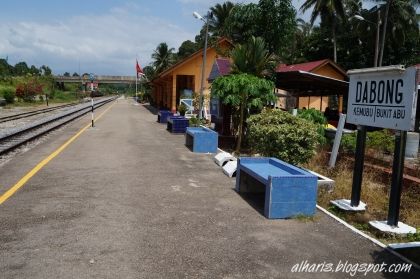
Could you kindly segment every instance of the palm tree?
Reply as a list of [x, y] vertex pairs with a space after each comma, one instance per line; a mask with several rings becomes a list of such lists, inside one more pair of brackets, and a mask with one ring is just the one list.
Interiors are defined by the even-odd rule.
[[210, 8], [210, 10], [213, 15], [213, 16], [210, 20], [209, 31], [213, 33], [214, 35], [219, 36], [226, 36], [227, 34], [226, 25], [225, 27], [225, 22], [229, 15], [235, 4], [229, 1], [226, 2], [222, 4], [217, 4], [213, 7]]
[[[256, 38], [252, 36], [244, 45], [237, 44], [231, 52], [232, 66], [231, 64], [232, 73], [243, 74], [250, 74], [254, 76], [261, 77], [268, 76], [271, 70], [273, 70], [276, 64], [274, 58], [269, 52], [263, 39], [259, 37]], [[246, 119], [245, 110], [246, 105], [244, 100], [239, 107], [239, 112], [238, 139], [235, 152], [238, 153], [242, 143], [242, 139], [245, 133], [243, 125]]]
[[[378, 65], [382, 67], [383, 55], [385, 47], [386, 33], [390, 31], [393, 37], [400, 41], [404, 41], [406, 33], [407, 33], [415, 27], [418, 31], [418, 16], [415, 9], [419, 6], [418, 1], [412, 0], [387, 0], [385, 4], [381, 5], [380, 9], [385, 9], [383, 20], [383, 25], [381, 41], [381, 46], [379, 56], [379, 61]], [[391, 31], [389, 30], [388, 23], [389, 21], [392, 25]], [[397, 30], [399, 31], [397, 35]]]
[[247, 43], [243, 44], [244, 45], [239, 44], [231, 51], [232, 65], [231, 65], [233, 73], [246, 73], [254, 75], [260, 77], [267, 76], [270, 70], [272, 70], [275, 65], [275, 61], [273, 56], [269, 54], [269, 52], [263, 39], [259, 37], [256, 38], [252, 36]]
[[297, 31], [299, 32], [300, 37], [304, 38], [307, 37], [311, 34], [312, 30], [312, 24], [304, 21], [302, 18], [298, 18], [296, 21], [298, 29]]
[[302, 5], [300, 9], [303, 13], [304, 12], [313, 7], [313, 8], [310, 20], [311, 25], [313, 25], [316, 19], [320, 16], [322, 22], [326, 21], [332, 24], [332, 38], [334, 49], [334, 62], [337, 62], [337, 55], [336, 30], [337, 19], [343, 19], [345, 15], [344, 8], [342, 0], [306, 0]]
[[160, 73], [173, 64], [174, 60], [174, 48], [169, 48], [167, 44], [167, 43], [164, 42], [159, 44], [152, 55], [153, 60], [154, 58], [153, 66], [155, 67], [156, 73]]

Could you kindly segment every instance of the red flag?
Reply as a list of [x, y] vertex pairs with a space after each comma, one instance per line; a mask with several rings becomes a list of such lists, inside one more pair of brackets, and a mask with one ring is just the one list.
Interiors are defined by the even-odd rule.
[[136, 58], [136, 67], [137, 77], [139, 77], [139, 75], [144, 75], [143, 71], [138, 62]]

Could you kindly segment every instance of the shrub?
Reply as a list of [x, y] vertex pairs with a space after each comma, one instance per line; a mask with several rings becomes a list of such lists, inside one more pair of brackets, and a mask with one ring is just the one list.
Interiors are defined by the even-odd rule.
[[308, 120], [312, 122], [323, 126], [327, 124], [327, 121], [324, 115], [321, 111], [311, 108], [312, 109], [300, 110], [298, 112], [298, 117]]
[[341, 148], [346, 152], [354, 153], [356, 148], [356, 133], [351, 133], [353, 134], [344, 134], [342, 135], [341, 144]]
[[9, 104], [14, 102], [15, 98], [15, 91], [13, 89], [9, 88], [4, 88], [3, 90], [2, 88], [2, 93], [3, 97], [6, 101], [6, 103], [10, 103]]
[[367, 133], [367, 141], [366, 143], [368, 148], [371, 148], [375, 150], [380, 151], [386, 154], [389, 154], [394, 152], [394, 135], [390, 132], [392, 131], [388, 130], [384, 129], [385, 130], [381, 130]]
[[187, 110], [188, 110], [187, 106], [183, 103], [182, 103], [178, 106], [178, 110], [181, 116], [184, 116]]
[[[393, 153], [394, 149], [394, 136], [390, 130], [383, 129], [385, 130], [381, 130], [372, 132], [367, 132], [366, 141], [366, 147], [382, 153], [389, 154]], [[344, 151], [354, 153], [356, 149], [357, 133], [350, 134], [346, 134], [342, 136], [341, 146]]]
[[312, 109], [303, 110], [299, 110], [297, 116], [312, 122], [312, 123], [316, 124], [319, 137], [318, 136], [318, 141], [321, 145], [326, 143], [325, 132], [325, 128], [324, 128], [327, 123], [327, 120], [322, 112], [318, 110], [311, 108]]
[[32, 79], [26, 82], [19, 83], [16, 88], [16, 96], [26, 101], [32, 101], [34, 100], [36, 95], [40, 95], [43, 94], [43, 88], [41, 83], [35, 79]]
[[250, 116], [247, 122], [248, 126], [248, 140], [254, 150], [258, 152], [263, 156], [276, 157], [287, 162], [294, 164], [299, 164], [307, 162], [315, 153], [316, 148], [318, 144], [318, 139], [317, 126], [310, 121], [297, 117], [295, 117], [288, 113], [280, 110], [264, 110], [259, 114]]
[[205, 120], [201, 120], [195, 116], [192, 116], [189, 120], [189, 126], [192, 127], [197, 127], [201, 125], [204, 125], [206, 123]]

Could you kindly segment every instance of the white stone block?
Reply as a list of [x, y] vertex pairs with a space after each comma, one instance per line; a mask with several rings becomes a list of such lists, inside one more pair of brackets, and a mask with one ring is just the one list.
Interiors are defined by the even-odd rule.
[[227, 162], [225, 166], [223, 166], [223, 171], [227, 176], [232, 177], [235, 173], [237, 169], [237, 161], [235, 160], [236, 161], [231, 161]]
[[351, 201], [346, 199], [343, 199], [339, 200], [329, 201], [332, 202], [330, 203], [345, 211], [365, 211], [366, 209], [366, 204], [360, 201], [359, 206], [356, 207], [352, 206], [351, 205]]
[[222, 166], [229, 161], [232, 161], [237, 159], [229, 153], [225, 152], [219, 152], [214, 158], [215, 163], [220, 166]]
[[373, 227], [382, 232], [386, 233], [397, 234], [401, 234], [416, 233], [416, 229], [415, 228], [405, 224], [401, 222], [398, 222], [398, 226], [396, 227], [391, 226], [387, 224], [387, 221], [370, 221], [369, 224]]

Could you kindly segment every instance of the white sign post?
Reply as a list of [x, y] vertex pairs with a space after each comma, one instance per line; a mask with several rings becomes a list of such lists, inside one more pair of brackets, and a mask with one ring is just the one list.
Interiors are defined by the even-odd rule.
[[416, 84], [416, 67], [405, 69], [399, 66], [383, 67], [348, 71], [350, 78], [347, 117], [347, 122], [352, 124], [392, 129], [406, 131], [413, 130], [415, 121], [415, 109], [417, 97]]
[[[388, 220], [383, 222], [374, 221], [370, 222], [371, 225], [383, 231], [395, 233], [400, 233], [415, 232], [415, 229], [397, 221], [399, 220], [400, 199], [401, 197], [405, 147], [407, 132], [414, 129], [417, 98], [417, 93], [416, 68], [412, 67], [407, 69], [401, 66], [389, 66], [383, 67], [348, 71], [350, 77], [349, 92], [347, 114], [347, 122], [358, 125], [392, 129], [397, 130], [395, 136], [395, 145], [393, 166], [391, 188], [389, 200]], [[352, 195], [360, 197], [360, 187], [356, 190], [353, 183]], [[354, 173], [354, 177], [362, 174]]]

